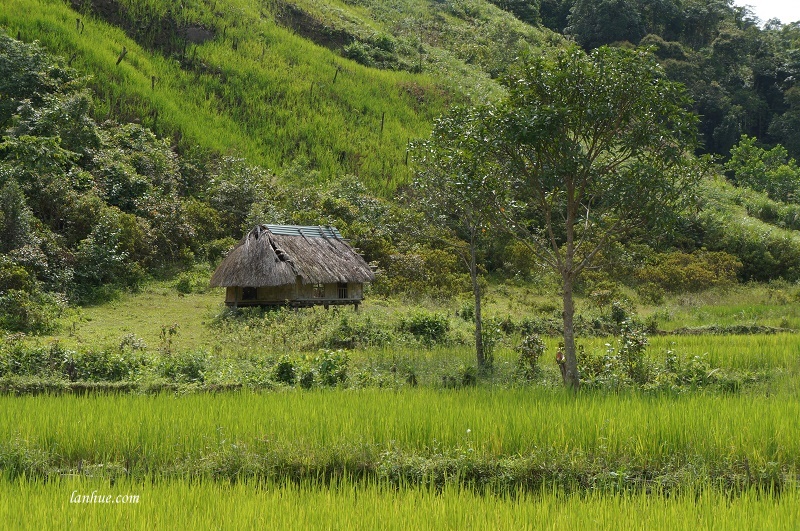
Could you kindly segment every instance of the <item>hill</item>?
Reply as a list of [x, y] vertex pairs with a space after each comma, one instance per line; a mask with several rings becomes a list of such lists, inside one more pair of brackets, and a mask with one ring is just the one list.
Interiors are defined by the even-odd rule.
[[[213, 264], [255, 222], [335, 225], [383, 271], [375, 293], [422, 293], [431, 297], [449, 297], [468, 286], [458, 259], [432, 236], [413, 204], [402, 197], [413, 176], [408, 164], [409, 142], [427, 135], [435, 119], [450, 108], [499, 100], [505, 93], [500, 80], [518, 59], [564, 45], [565, 37], [520, 14], [520, 4], [471, 0], [429, 3], [418, 0], [317, 2], [313, 1], [200, 0], [180, 3], [137, 0], [7, 0], [0, 15], [0, 310], [5, 330], [45, 331], [63, 305], [107, 300], [119, 288], [135, 289], [151, 277], [169, 276], [200, 263]], [[797, 280], [800, 255], [796, 224], [800, 176], [790, 143], [772, 148], [771, 123], [793, 123], [793, 59], [798, 40], [796, 26], [760, 28], [723, 0], [712, 25], [698, 34], [696, 1], [677, 5], [679, 23], [654, 15], [642, 23], [642, 33], [616, 45], [650, 44], [668, 76], [686, 83], [703, 118], [704, 151], [720, 153], [731, 161], [711, 171], [728, 177], [708, 180], [699, 190], [695, 209], [680, 214], [678, 230], [672, 235], [644, 235], [644, 245], [608, 250], [598, 271], [579, 287], [587, 293], [615, 292], [616, 282], [638, 289], [642, 298], [657, 300], [666, 292], [698, 289], [735, 280]], [[534, 259], [507, 235], [497, 234], [480, 252], [481, 265], [493, 278], [530, 280]], [[612, 32], [588, 41], [579, 26], [559, 24], [543, 2], [539, 13], [542, 22], [589, 47], [621, 36]], [[742, 67], [731, 76], [725, 65], [741, 51]], [[646, 282], [642, 271], [657, 274], [663, 285]], [[631, 7], [641, 16], [643, 2]], [[778, 65], [765, 76], [765, 64]]]
[[[477, 1], [461, 4], [431, 4], [411, 1], [391, 7], [377, 3], [371, 7], [328, 2], [270, 3], [235, 0], [173, 3], [134, 0], [74, 2], [70, 6], [56, 0], [13, 0], [5, 3], [0, 22], [11, 36], [19, 35], [23, 41], [38, 40], [49, 52], [65, 57], [76, 70], [90, 75], [97, 120], [135, 121], [170, 139], [180, 152], [208, 152], [239, 156], [275, 171], [297, 162], [324, 181], [346, 174], [356, 175], [376, 193], [387, 193], [408, 180], [405, 154], [409, 140], [426, 135], [431, 123], [448, 105], [492, 98], [502, 91], [492, 77], [500, 74], [516, 54], [544, 44], [549, 31], [530, 28], [492, 5]], [[509, 46], [493, 46], [501, 33]]]

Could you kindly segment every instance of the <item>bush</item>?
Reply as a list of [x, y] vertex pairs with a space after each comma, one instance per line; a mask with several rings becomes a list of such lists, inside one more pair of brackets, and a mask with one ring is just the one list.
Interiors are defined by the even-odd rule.
[[312, 388], [314, 384], [315, 378], [314, 371], [309, 368], [305, 368], [301, 370], [299, 379], [299, 383], [302, 388], [307, 390]]
[[385, 274], [381, 275], [373, 287], [378, 293], [389, 294], [409, 294], [417, 296], [424, 293], [434, 298], [448, 299], [458, 294], [471, 291], [469, 275], [463, 272], [463, 266], [456, 254], [449, 251], [424, 247], [416, 247], [408, 252], [391, 254], [383, 265]]
[[315, 359], [317, 372], [321, 384], [329, 386], [346, 383], [347, 375], [349, 360], [347, 353], [341, 350], [334, 351], [324, 350]]
[[503, 324], [509, 322], [510, 318], [503, 321], [496, 319], [486, 319], [483, 323], [481, 334], [484, 358], [484, 370], [492, 371], [494, 362], [494, 352], [496, 347], [503, 335], [504, 329]]
[[606, 344], [606, 351], [600, 355], [579, 354], [579, 370], [581, 377], [588, 386], [618, 388], [633, 385], [643, 386], [652, 381], [653, 371], [652, 362], [644, 355], [648, 342], [647, 336], [644, 331], [632, 325], [631, 321], [626, 321], [622, 326], [616, 348], [610, 344]]
[[58, 346], [27, 348], [18, 340], [24, 334], [16, 334], [6, 338], [6, 343], [0, 352], [0, 377], [12, 375], [23, 376], [38, 376], [51, 375], [60, 371], [62, 360], [62, 352]]
[[204, 382], [208, 362], [207, 353], [200, 351], [171, 355], [164, 355], [160, 358], [157, 369], [160, 376], [172, 381], [180, 383], [200, 383]]
[[477, 385], [478, 372], [475, 366], [469, 365], [461, 365], [455, 370], [447, 372], [442, 375], [442, 383], [443, 387], [453, 389]]
[[531, 380], [540, 374], [540, 368], [538, 365], [538, 360], [543, 354], [546, 347], [544, 342], [538, 335], [534, 334], [525, 337], [517, 350], [519, 354], [516, 365], [516, 372], [522, 379]]
[[106, 350], [80, 352], [62, 351], [62, 370], [70, 381], [94, 381], [92, 382], [130, 380], [144, 366], [144, 359], [142, 354], [115, 349], [104, 349]]
[[285, 355], [284, 354], [274, 368], [273, 373], [275, 380], [288, 385], [292, 385], [295, 383], [297, 375], [297, 371], [289, 356]]
[[0, 328], [7, 331], [32, 333], [36, 334], [53, 331], [58, 325], [57, 320], [65, 304], [54, 295], [45, 293], [31, 293], [16, 289], [9, 289], [4, 292], [0, 290]]
[[174, 285], [177, 292], [182, 294], [201, 293], [207, 292], [209, 285], [209, 274], [205, 271], [184, 271], [178, 275]]
[[390, 343], [394, 338], [392, 332], [384, 328], [381, 324], [374, 321], [368, 316], [362, 320], [344, 314], [340, 319], [337, 325], [316, 344], [328, 348], [340, 348], [351, 349], [361, 347], [379, 347]]
[[689, 254], [679, 251], [657, 255], [650, 264], [642, 268], [637, 275], [638, 279], [645, 283], [647, 292], [654, 293], [658, 286], [670, 292], [697, 292], [716, 286], [732, 284], [736, 282], [738, 274], [742, 268], [742, 262], [734, 256], [724, 251], [713, 252], [704, 250], [700, 250]]
[[623, 324], [619, 342], [620, 343], [618, 354], [621, 364], [629, 378], [637, 384], [643, 384], [649, 381], [650, 377], [650, 368], [647, 360], [644, 355], [648, 343], [648, 339], [645, 332], [632, 326], [629, 321]]
[[416, 338], [429, 346], [444, 341], [450, 329], [450, 324], [446, 316], [442, 314], [423, 311], [417, 311], [407, 318], [402, 318], [399, 330], [410, 333]]

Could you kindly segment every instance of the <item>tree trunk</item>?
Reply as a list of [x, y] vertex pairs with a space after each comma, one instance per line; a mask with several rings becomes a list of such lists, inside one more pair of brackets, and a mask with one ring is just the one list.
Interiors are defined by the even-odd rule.
[[565, 385], [573, 391], [577, 391], [579, 387], [579, 377], [577, 367], [577, 360], [574, 329], [574, 310], [573, 289], [576, 276], [575, 265], [575, 255], [574, 232], [576, 212], [575, 190], [571, 180], [567, 188], [567, 214], [565, 227], [566, 241], [564, 259], [561, 270], [563, 289], [563, 315], [564, 337], [564, 353], [565, 357], [563, 375]]
[[470, 247], [470, 276], [473, 290], [475, 307], [475, 337], [477, 364], [479, 369], [484, 369], [486, 363], [483, 344], [482, 329], [481, 304], [481, 299], [480, 286], [478, 282], [476, 255], [476, 250], [473, 242]]
[[565, 385], [572, 390], [577, 390], [579, 387], [579, 377], [577, 367], [577, 361], [574, 328], [573, 277], [569, 274], [563, 274], [563, 317], [564, 337], [565, 370], [563, 376]]

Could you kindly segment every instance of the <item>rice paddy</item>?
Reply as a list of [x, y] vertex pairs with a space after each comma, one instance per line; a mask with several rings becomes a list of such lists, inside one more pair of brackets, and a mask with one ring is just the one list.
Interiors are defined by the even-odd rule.
[[[132, 336], [143, 338], [143, 371], [164, 356], [179, 359], [186, 350], [206, 356], [205, 393], [190, 385], [167, 392], [127, 392], [0, 395], [0, 517], [8, 528], [156, 528], [182, 526], [194, 528], [357, 529], [471, 528], [728, 529], [793, 529], [800, 525], [800, 400], [800, 337], [795, 333], [735, 335], [650, 335], [647, 356], [658, 365], [671, 356], [703, 360], [702, 370], [736, 378], [737, 385], [666, 389], [584, 389], [575, 396], [561, 389], [551, 359], [541, 359], [542, 379], [527, 384], [511, 377], [518, 335], [503, 336], [496, 350], [494, 375], [455, 389], [442, 385], [441, 372], [471, 363], [467, 323], [451, 316], [451, 343], [427, 347], [400, 336], [393, 324], [403, 313], [394, 305], [376, 298], [355, 315], [311, 311], [212, 328], [217, 294], [192, 294], [175, 303], [167, 286], [157, 288], [67, 317], [61, 336], [32, 340], [31, 349], [57, 341], [61, 348], [80, 348]], [[296, 351], [296, 345], [335, 328], [346, 317], [351, 327], [369, 325], [395, 335], [388, 345], [349, 350], [349, 379], [334, 386], [242, 386], [236, 391], [212, 392], [216, 385], [241, 378], [236, 365], [246, 362], [273, 375], [276, 359], [309, 360], [314, 351]], [[617, 347], [615, 337], [582, 337], [579, 342], [591, 354]], [[169, 352], [157, 337], [167, 315], [181, 320]], [[419, 382], [412, 386], [391, 368], [413, 366]], [[176, 304], [195, 308], [191, 315], [174, 311]], [[726, 318], [740, 306], [713, 310]], [[298, 337], [294, 345], [280, 339], [288, 331]], [[490, 314], [502, 316], [507, 309], [489, 305]], [[557, 338], [546, 338], [547, 352], [555, 350]], [[139, 496], [136, 503], [116, 503], [128, 496]], [[367, 385], [361, 379], [364, 374], [378, 375]]]
[[[591, 529], [715, 530], [724, 529], [794, 529], [800, 519], [800, 500], [796, 489], [778, 500], [768, 493], [752, 491], [733, 498], [713, 489], [670, 497], [637, 493], [609, 497], [598, 493], [568, 494], [555, 490], [497, 496], [485, 496], [464, 488], [401, 488], [381, 483], [359, 483], [343, 480], [332, 486], [313, 483], [198, 483], [179, 481], [146, 485], [124, 481], [111, 485], [107, 482], [88, 479], [67, 479], [45, 482], [38, 480], [19, 479], [14, 481], [0, 481], [0, 517], [6, 526], [16, 529], [58, 528], [67, 529], [158, 529], [182, 526], [191, 529]], [[113, 499], [138, 496], [138, 503], [71, 503], [79, 496], [91, 497], [92, 493]]]

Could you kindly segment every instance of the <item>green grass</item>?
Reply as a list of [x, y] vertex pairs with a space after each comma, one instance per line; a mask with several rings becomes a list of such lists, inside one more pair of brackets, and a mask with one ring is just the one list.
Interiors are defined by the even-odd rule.
[[[0, 23], [12, 37], [19, 34], [24, 41], [38, 40], [51, 52], [72, 60], [72, 66], [89, 77], [99, 119], [140, 122], [174, 141], [183, 151], [209, 151], [225, 155], [237, 155], [278, 172], [293, 165], [300, 165], [305, 182], [326, 182], [348, 173], [358, 176], [375, 193], [388, 195], [411, 178], [405, 162], [408, 141], [428, 135], [433, 120], [455, 102], [496, 98], [502, 91], [482, 68], [512, 59], [508, 54], [475, 60], [476, 50], [486, 49], [475, 41], [490, 38], [487, 27], [508, 33], [513, 27], [514, 45], [525, 40], [531, 46], [545, 46], [542, 31], [527, 27], [489, 4], [474, 1], [473, 11], [441, 17], [451, 9], [412, 2], [389, 6], [377, 2], [366, 9], [346, 4], [298, 4], [329, 29], [338, 29], [366, 40], [394, 33], [398, 53], [409, 53], [419, 63], [417, 47], [425, 45], [425, 61], [421, 73], [370, 69], [301, 37], [274, 22], [281, 5], [250, 0], [185, 1], [178, 10], [172, 1], [119, 0], [139, 28], [158, 22], [171, 13], [178, 25], [199, 25], [216, 33], [215, 38], [168, 57], [148, 46], [153, 37], [143, 34], [138, 44], [121, 30], [94, 16], [75, 12], [60, 0], [11, 0], [4, 2]], [[116, 64], [123, 47], [128, 50], [124, 60]], [[83, 31], [76, 30], [76, 17], [83, 21]], [[452, 34], [442, 39], [444, 29]]]
[[[373, 483], [365, 485], [343, 481], [334, 488], [313, 483], [223, 484], [176, 481], [153, 484], [121, 481], [112, 486], [103, 481], [64, 479], [45, 482], [34, 480], [0, 481], [0, 517], [8, 529], [70, 528], [97, 529], [101, 528], [156, 529], [180, 527], [190, 529], [510, 529], [651, 529], [655, 530], [792, 529], [800, 523], [800, 496], [796, 488], [778, 498], [752, 490], [733, 498], [713, 490], [674, 496], [635, 494], [609, 497], [601, 494], [567, 495], [553, 490], [513, 496], [483, 496], [462, 488], [446, 488], [440, 492], [424, 488], [401, 488]], [[93, 491], [99, 496], [139, 495], [139, 502], [134, 504], [77, 504], [68, 502], [72, 496], [91, 495]]]
[[[354, 325], [369, 320], [390, 332], [406, 314], [422, 309], [447, 313], [451, 324], [451, 343], [428, 348], [405, 338], [384, 346], [351, 350], [348, 386], [307, 391], [281, 386], [262, 392], [191, 393], [0, 396], [0, 492], [0, 518], [22, 504], [42, 508], [23, 522], [13, 513], [9, 525], [23, 527], [40, 519], [80, 526], [160, 527], [163, 522], [183, 522], [192, 527], [228, 527], [250, 521], [255, 527], [374, 527], [515, 528], [545, 521], [553, 528], [764, 528], [793, 528], [798, 520], [797, 483], [800, 478], [800, 336], [791, 333], [748, 335], [651, 336], [647, 356], [658, 361], [674, 351], [684, 357], [701, 356], [715, 369], [770, 377], [731, 393], [688, 388], [679, 392], [583, 391], [574, 397], [560, 388], [551, 356], [559, 338], [548, 338], [541, 384], [521, 385], [506, 377], [515, 356], [516, 333], [502, 339], [497, 352], [498, 373], [475, 386], [451, 391], [436, 383], [442, 371], [473, 362], [469, 323], [454, 315], [464, 302], [416, 302], [370, 297], [357, 315], [350, 310], [289, 312], [276, 321], [245, 320], [221, 327], [212, 324], [222, 307], [220, 291], [179, 295], [170, 282], [148, 284], [142, 292], [65, 316], [61, 335], [26, 339], [46, 345], [55, 339], [65, 349], [118, 343], [128, 333], [144, 339], [151, 354], [159, 356], [161, 327], [179, 323], [173, 346], [176, 353], [201, 349], [216, 360], [208, 381], [223, 381], [225, 369], [241, 359], [261, 363], [287, 352], [301, 362], [306, 354], [294, 348], [347, 318]], [[751, 286], [729, 291], [668, 300], [673, 325], [690, 326], [698, 308], [736, 325], [738, 307], [762, 304], [795, 286]], [[488, 307], [490, 317], [534, 315], [554, 302], [530, 286], [492, 285]], [[92, 493], [139, 495], [139, 505], [111, 506], [68, 504], [71, 492]], [[412, 363], [420, 373], [420, 387], [395, 384], [387, 367]], [[615, 338], [578, 338], [589, 352], [603, 352]], [[360, 390], [357, 378], [371, 372], [390, 379]], [[281, 330], [291, 335], [288, 345], [280, 339]], [[224, 508], [238, 504], [235, 515]]]
[[495, 479], [489, 470], [503, 469], [503, 459], [513, 459], [522, 477], [534, 470], [550, 481], [566, 478], [618, 473], [675, 483], [674, 474], [684, 474], [680, 481], [716, 485], [716, 481], [779, 484], [800, 476], [800, 403], [789, 394], [767, 397], [690, 394], [685, 396], [587, 393], [572, 398], [560, 390], [538, 388], [498, 389], [480, 387], [450, 392], [425, 388], [397, 391], [374, 389], [268, 393], [243, 392], [220, 395], [155, 396], [125, 395], [0, 397], [4, 415], [0, 422], [0, 432], [8, 434], [0, 447], [0, 462], [6, 473], [43, 473], [47, 470], [73, 471], [99, 465], [137, 477], [198, 475], [202, 477], [294, 476], [334, 471], [353, 474], [384, 475], [415, 473], [413, 458], [427, 462], [434, 477], [444, 465], [473, 474], [481, 481]]
[[[134, 118], [175, 140], [187, 151], [197, 147], [223, 154], [238, 155], [277, 171], [294, 161], [307, 165], [308, 179], [328, 180], [346, 173], [358, 174], [375, 192], [386, 192], [409, 178], [404, 162], [408, 140], [426, 135], [431, 123], [444, 109], [445, 94], [428, 75], [373, 70], [344, 59], [296, 36], [260, 15], [257, 2], [226, 2], [225, 19], [216, 21], [216, 26], [239, 25], [240, 43], [234, 51], [230, 41], [213, 40], [192, 49], [196, 61], [204, 65], [202, 72], [181, 68], [178, 62], [142, 48], [118, 29], [92, 17], [84, 16], [85, 32], [75, 31], [75, 20], [79, 15], [57, 0], [13, 0], [4, 4], [0, 22], [12, 36], [19, 32], [24, 40], [37, 39], [52, 52], [68, 58], [75, 55], [73, 66], [92, 76], [90, 85], [95, 92], [98, 117], [126, 121]], [[411, 87], [425, 95], [423, 104], [408, 92]], [[120, 65], [114, 65], [123, 47], [129, 51]], [[341, 71], [334, 85], [332, 81], [338, 67]], [[158, 80], [151, 88], [152, 75]]]

